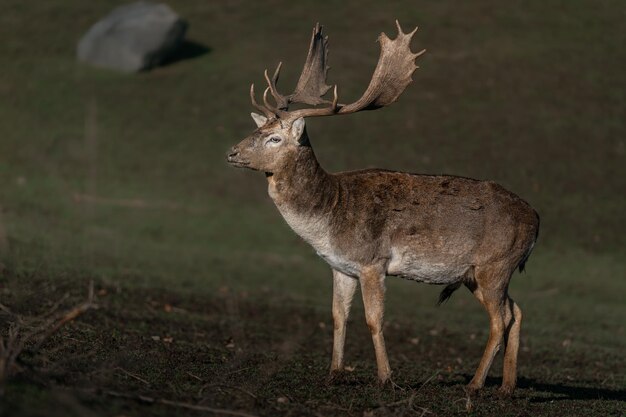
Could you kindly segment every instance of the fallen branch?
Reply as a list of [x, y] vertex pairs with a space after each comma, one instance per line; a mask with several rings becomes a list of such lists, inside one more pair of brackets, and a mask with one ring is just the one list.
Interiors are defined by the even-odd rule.
[[35, 343], [30, 350], [34, 352], [38, 350], [45, 341], [63, 326], [89, 310], [97, 307], [93, 300], [93, 282], [90, 282], [87, 300], [71, 309], [58, 314], [53, 314], [65, 297], [55, 304], [53, 309], [38, 317], [25, 317], [14, 313], [7, 307], [0, 303], [0, 310], [11, 317], [6, 339], [0, 334], [0, 397], [4, 392], [4, 385], [9, 378], [16, 373], [17, 367], [16, 363], [19, 356], [28, 344]]

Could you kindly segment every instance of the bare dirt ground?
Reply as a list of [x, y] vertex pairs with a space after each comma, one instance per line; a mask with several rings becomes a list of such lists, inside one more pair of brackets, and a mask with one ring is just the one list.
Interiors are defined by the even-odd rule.
[[[347, 348], [347, 368], [344, 375], [333, 381], [327, 379], [332, 333], [330, 313], [299, 305], [295, 300], [267, 292], [262, 294], [235, 293], [225, 287], [212, 299], [162, 290], [132, 291], [99, 285], [96, 291], [99, 309], [88, 312], [77, 321], [61, 329], [36, 352], [26, 350], [19, 361], [20, 371], [8, 385], [1, 416], [194, 415], [325, 416], [423, 416], [465, 414], [467, 401], [463, 388], [471, 377], [484, 344], [486, 333], [464, 332], [443, 327], [433, 328], [412, 318], [395, 319], [385, 328], [396, 386], [379, 387], [376, 382], [373, 350], [361, 311], [355, 311], [349, 329]], [[555, 416], [623, 415], [626, 405], [626, 392], [619, 379], [607, 380], [601, 370], [625, 369], [624, 357], [590, 351], [568, 352], [523, 348], [520, 355], [521, 360], [519, 387], [511, 399], [498, 398], [499, 366], [495, 366], [483, 392], [472, 400], [472, 415], [525, 416]], [[63, 303], [79, 300], [81, 295], [71, 283], [51, 285], [39, 280], [40, 295], [52, 300], [66, 293], [72, 294]], [[19, 291], [27, 286], [14, 281], [5, 299], [17, 310], [34, 314], [32, 299], [22, 298]], [[573, 369], [575, 377], [561, 378], [558, 369]]]

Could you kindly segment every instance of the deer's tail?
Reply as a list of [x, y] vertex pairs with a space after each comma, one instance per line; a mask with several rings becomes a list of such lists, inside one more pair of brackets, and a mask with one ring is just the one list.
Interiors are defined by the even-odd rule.
[[533, 241], [519, 263], [518, 268], [520, 273], [524, 271], [525, 269], [525, 265], [530, 256], [535, 245], [537, 241], [539, 233], [539, 228], [540, 220], [539, 216], [535, 211], [536, 219], [537, 223], [536, 224], [535, 236]]
[[452, 295], [462, 284], [462, 282], [456, 282], [445, 287], [440, 294], [439, 299], [437, 304], [440, 305], [447, 301]]

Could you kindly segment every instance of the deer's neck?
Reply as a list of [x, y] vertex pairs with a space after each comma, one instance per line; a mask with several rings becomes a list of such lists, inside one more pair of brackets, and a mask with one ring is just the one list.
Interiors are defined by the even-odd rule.
[[337, 177], [326, 172], [319, 164], [310, 146], [303, 146], [299, 151], [298, 156], [291, 161], [288, 166], [268, 177], [269, 185], [269, 193], [286, 222], [294, 231], [314, 248], [316, 252], [334, 268], [355, 277], [359, 268], [356, 264], [338, 255], [336, 240], [336, 228], [332, 226], [340, 208], [342, 196], [341, 185]]
[[[283, 216], [300, 217], [307, 218], [327, 215], [332, 208], [336, 193], [336, 185], [331, 175], [326, 172], [319, 164], [311, 147], [306, 145], [299, 149], [296, 157], [287, 162], [280, 170], [268, 175], [268, 192]], [[290, 220], [286, 218], [292, 227]]]
[[291, 228], [314, 248], [320, 256], [326, 258], [332, 255], [333, 251], [331, 242], [332, 234], [330, 225], [333, 212], [338, 200], [339, 192], [337, 181], [320, 166], [310, 146], [302, 146], [298, 151], [297, 157], [290, 160], [284, 167], [268, 177], [269, 185], [268, 190], [282, 216]]

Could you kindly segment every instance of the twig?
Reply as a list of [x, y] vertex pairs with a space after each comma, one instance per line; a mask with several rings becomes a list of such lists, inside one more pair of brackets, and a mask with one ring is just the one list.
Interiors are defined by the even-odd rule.
[[[38, 350], [47, 339], [64, 325], [73, 320], [88, 310], [97, 307], [93, 301], [93, 282], [90, 281], [87, 301], [66, 312], [51, 318], [43, 320], [48, 316], [54, 313], [54, 311], [50, 311], [41, 316], [26, 319], [19, 315], [13, 313], [6, 306], [1, 305], [0, 309], [5, 312], [10, 314], [14, 317], [8, 328], [8, 337], [5, 343], [4, 338], [0, 337], [0, 396], [3, 394], [5, 381], [14, 373], [17, 359], [30, 341], [36, 338], [38, 341], [30, 350], [34, 352]], [[26, 332], [22, 332], [23, 327], [29, 330]], [[55, 305], [57, 308], [63, 299]]]
[[141, 395], [137, 395], [122, 393], [114, 391], [105, 391], [104, 394], [109, 396], [128, 399], [151, 404], [161, 404], [175, 407], [201, 411], [211, 412], [217, 414], [228, 415], [242, 417], [257, 417], [253, 415], [243, 412], [231, 410], [214, 408], [205, 406], [181, 402]]
[[[412, 393], [412, 395], [408, 398], [383, 405], [382, 407], [390, 407], [400, 405], [408, 402], [410, 408], [413, 408], [413, 402], [417, 394], [422, 388], [439, 374], [439, 371], [436, 371], [436, 372], [423, 383], [422, 383], [420, 387]], [[423, 410], [427, 410], [421, 407], [417, 407]]]
[[411, 409], [415, 408], [413, 406], [415, 398], [419, 390], [418, 390], [414, 392], [413, 393], [410, 397], [408, 403], [408, 407]]
[[433, 413], [429, 410], [423, 407], [416, 407], [422, 410], [422, 414], [419, 416], [421, 417], [425, 416], [427, 414], [431, 414]]
[[9, 315], [14, 316], [16, 315], [7, 307], [4, 304], [0, 303], [0, 310], [4, 312]]
[[70, 295], [66, 293], [56, 302], [55, 302], [49, 310], [40, 317], [48, 317], [57, 312], [59, 307], [69, 296]]
[[77, 306], [65, 313], [61, 315], [60, 319], [52, 319], [57, 322], [47, 326], [45, 325], [43, 329], [35, 329], [40, 331], [43, 330], [45, 333], [33, 350], [38, 350], [43, 343], [53, 334], [57, 331], [64, 325], [69, 322], [72, 321], [85, 312], [91, 309], [98, 308], [93, 301], [94, 291], [93, 281], [90, 281], [87, 301]]
[[120, 371], [126, 375], [139, 381], [149, 386], [151, 384], [148, 381], [135, 374], [128, 371], [120, 367], [116, 367], [115, 369]]
[[190, 376], [199, 381], [204, 382], [204, 380], [196, 375], [188, 371], [186, 373]]
[[237, 370], [226, 373], [226, 375], [230, 375], [245, 371], [246, 370], [252, 369], [255, 367], [245, 367], [247, 368], [242, 368]]
[[420, 391], [423, 387], [433, 379], [439, 374], [439, 371], [437, 371], [430, 377], [420, 386], [416, 392], [416, 393]]

